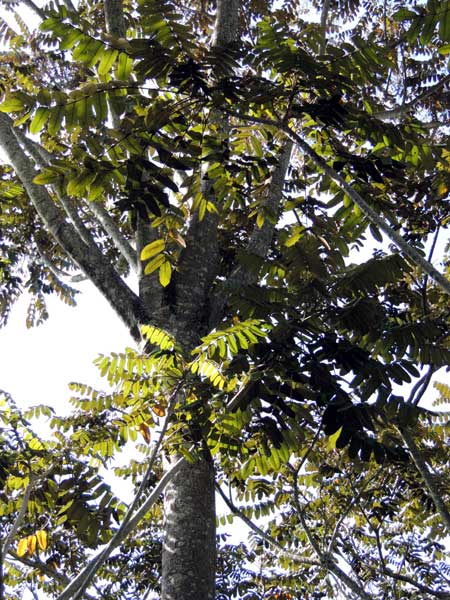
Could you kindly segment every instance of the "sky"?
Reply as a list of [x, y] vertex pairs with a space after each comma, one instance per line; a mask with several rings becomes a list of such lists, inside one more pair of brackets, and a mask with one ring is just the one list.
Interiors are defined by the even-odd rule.
[[70, 395], [68, 383], [74, 381], [84, 383], [102, 388], [107, 386], [106, 380], [100, 378], [99, 373], [93, 362], [99, 353], [108, 354], [113, 351], [123, 351], [126, 346], [132, 345], [132, 340], [127, 331], [104, 298], [98, 293], [90, 282], [84, 282], [77, 287], [83, 292], [77, 295], [77, 307], [66, 306], [55, 294], [48, 296], [49, 319], [40, 326], [27, 329], [25, 323], [29, 296], [22, 296], [13, 308], [10, 318], [6, 326], [0, 330], [0, 388], [10, 393], [19, 406], [23, 407], [42, 403], [54, 406], [58, 413], [65, 413], [69, 407], [68, 402]]

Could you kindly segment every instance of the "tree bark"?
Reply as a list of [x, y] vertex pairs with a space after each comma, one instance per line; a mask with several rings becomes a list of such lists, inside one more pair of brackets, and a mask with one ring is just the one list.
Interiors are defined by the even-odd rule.
[[[185, 462], [165, 493], [164, 506], [165, 518], [162, 563], [162, 600], [213, 600], [215, 593], [216, 536], [215, 491], [215, 475], [213, 463], [208, 456], [202, 456], [194, 463]], [[207, 213], [202, 220], [193, 215], [186, 237], [186, 247], [180, 259], [174, 283], [176, 296], [167, 321], [159, 325], [170, 330], [186, 351], [190, 350], [208, 330], [211, 288], [218, 266], [217, 228], [219, 219], [215, 213]], [[225, 46], [237, 39], [240, 0], [218, 0], [214, 32], [211, 42], [213, 46]], [[227, 135], [227, 120], [222, 114], [212, 112], [210, 118], [222, 135]], [[202, 183], [202, 192], [208, 200], [215, 202], [212, 182], [204, 179]]]
[[215, 581], [216, 544], [215, 537], [215, 500], [214, 487], [215, 475], [212, 462], [203, 459], [192, 463], [185, 463], [167, 487], [165, 497], [165, 536], [163, 554], [162, 585], [162, 600], [210, 600], [214, 599]]
[[139, 324], [150, 320], [141, 301], [121, 278], [109, 261], [101, 252], [94, 240], [86, 237], [82, 239], [73, 224], [68, 221], [65, 215], [56, 204], [45, 187], [34, 184], [33, 180], [37, 173], [32, 163], [21, 147], [12, 130], [12, 120], [6, 115], [0, 112], [0, 144], [29, 196], [31, 202], [46, 228], [71, 259], [75, 262], [108, 301], [127, 327], [135, 340], [140, 341]]

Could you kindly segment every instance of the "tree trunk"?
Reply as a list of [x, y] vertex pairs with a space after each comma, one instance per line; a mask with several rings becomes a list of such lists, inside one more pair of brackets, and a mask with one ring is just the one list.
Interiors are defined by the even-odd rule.
[[216, 550], [214, 472], [212, 462], [204, 459], [193, 463], [185, 463], [166, 489], [165, 498], [165, 538], [163, 548], [162, 591], [161, 600], [210, 600], [214, 599]]
[[[164, 504], [165, 519], [162, 564], [162, 600], [212, 600], [215, 595], [216, 538], [215, 490], [215, 475], [213, 463], [208, 457], [204, 456], [193, 463], [186, 463], [166, 489]], [[201, 221], [197, 215], [193, 216], [186, 238], [187, 247], [180, 259], [175, 280], [176, 290], [176, 301], [173, 312], [165, 322], [156, 324], [172, 332], [180, 344], [188, 351], [198, 343], [200, 336], [207, 333], [210, 315], [211, 287], [218, 266], [217, 235], [218, 217], [208, 212]], [[240, 0], [218, 0], [212, 45], [225, 46], [237, 38]], [[220, 114], [211, 113], [211, 122], [218, 124], [218, 131], [226, 136], [227, 122]], [[209, 200], [215, 202], [212, 181], [203, 181], [202, 191]]]

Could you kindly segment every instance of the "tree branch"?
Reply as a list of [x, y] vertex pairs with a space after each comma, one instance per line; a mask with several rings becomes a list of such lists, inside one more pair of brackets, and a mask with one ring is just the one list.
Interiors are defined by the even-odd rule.
[[[177, 280], [177, 337], [187, 341], [186, 346], [192, 346], [197, 342], [199, 333], [198, 328], [199, 323], [208, 328], [209, 315], [205, 314], [205, 304], [209, 303], [209, 291], [218, 269], [219, 255], [217, 235], [217, 229], [219, 221], [219, 215], [208, 210], [201, 221], [197, 212], [191, 219], [186, 237], [186, 248], [181, 255], [178, 267]], [[216, 10], [216, 18], [212, 43], [213, 47], [226, 46], [237, 40], [240, 0], [218, 0]], [[210, 121], [219, 136], [225, 139], [228, 133], [228, 120], [222, 111], [212, 109], [210, 113]], [[214, 181], [207, 177], [208, 163], [202, 168], [201, 191], [206, 200], [214, 204], [215, 200]]]
[[319, 558], [321, 564], [324, 568], [332, 573], [343, 583], [356, 594], [356, 595], [364, 600], [374, 600], [373, 596], [366, 593], [362, 587], [341, 569], [330, 554], [322, 552], [306, 522], [303, 511], [299, 505], [298, 507], [299, 511], [298, 513], [301, 524], [311, 545]]
[[[124, 238], [107, 211], [101, 203], [93, 202], [89, 202], [87, 205], [89, 209], [95, 216], [106, 232], [111, 238], [114, 243], [133, 271], [137, 271], [137, 262], [136, 253], [129, 242]], [[37, 166], [42, 168], [51, 164], [53, 157], [50, 153], [37, 142], [28, 138], [21, 130], [14, 128], [13, 132], [15, 136], [34, 160]], [[57, 196], [80, 236], [88, 244], [94, 241], [89, 231], [79, 217], [77, 211], [72, 205], [70, 200], [55, 190]]]
[[116, 37], [125, 37], [126, 31], [123, 10], [123, 0], [104, 0], [104, 9], [106, 29], [107, 33]]
[[340, 568], [331, 554], [327, 552], [323, 552], [313, 535], [306, 521], [303, 508], [300, 505], [298, 494], [297, 469], [297, 474], [294, 475], [293, 487], [294, 487], [293, 499], [301, 525], [305, 532], [309, 542], [316, 554], [322, 566], [329, 571], [358, 596], [364, 600], [374, 600], [373, 596], [366, 593], [363, 588]]
[[57, 600], [76, 600], [82, 597], [95, 575], [108, 558], [112, 552], [135, 528], [146, 515], [153, 504], [157, 501], [167, 485], [178, 472], [185, 463], [185, 459], [181, 458], [162, 478], [154, 489], [133, 517], [124, 522], [124, 526], [121, 525], [112, 539], [102, 551], [96, 556], [91, 561], [70, 583], [58, 597]]
[[225, 46], [237, 39], [238, 26], [239, 20], [239, 9], [241, 4], [241, 0], [217, 0], [216, 17], [212, 42], [212, 46]]
[[355, 190], [331, 167], [326, 162], [323, 158], [318, 155], [312, 147], [287, 125], [281, 122], [266, 118], [262, 118], [236, 113], [229, 111], [229, 113], [244, 121], [261, 123], [279, 128], [286, 133], [307, 156], [345, 191], [348, 196], [361, 210], [368, 220], [386, 234], [391, 241], [418, 267], [424, 272], [428, 274], [443, 291], [450, 295], [450, 282], [429, 262], [414, 248], [407, 243], [396, 231], [394, 231], [362, 197], [359, 193]]
[[12, 121], [7, 115], [0, 113], [0, 144], [24, 187], [36, 211], [51, 234], [70, 258], [74, 261], [101, 292], [129, 329], [131, 334], [136, 340], [140, 340], [139, 323], [147, 321], [148, 317], [139, 299], [119, 276], [113, 267], [94, 242], [88, 243], [82, 240], [71, 224], [67, 222], [63, 214], [55, 204], [45, 187], [34, 184], [33, 180], [36, 174], [34, 167], [26, 155], [12, 131]]
[[13, 524], [6, 538], [1, 551], [2, 556], [6, 558], [13, 540], [16, 535], [19, 528], [25, 516], [25, 515], [32, 490], [34, 486], [35, 481], [35, 477], [31, 473], [29, 477], [29, 482], [25, 490], [24, 495], [19, 511]]
[[420, 474], [440, 516], [447, 531], [450, 535], [450, 513], [441, 495], [435, 482], [435, 477], [430, 471], [423, 458], [420, 450], [417, 446], [411, 433], [407, 428], [397, 428], [401, 436], [412, 456], [415, 465]]
[[219, 485], [216, 486], [217, 491], [232, 513], [238, 517], [253, 531], [269, 544], [275, 548], [288, 558], [296, 563], [314, 566], [320, 566], [321, 564], [319, 561], [312, 559], [301, 557], [297, 554], [288, 550], [285, 548], [271, 536], [265, 532], [254, 523], [228, 498]]
[[427, 389], [429, 385], [433, 375], [436, 369], [433, 365], [430, 365], [426, 374], [418, 380], [411, 390], [407, 401], [405, 402], [408, 404], [412, 404], [417, 406], [420, 402]]
[[382, 568], [383, 573], [399, 581], [402, 581], [411, 585], [422, 592], [444, 600], [450, 600], [450, 592], [441, 591], [435, 590], [418, 582], [411, 577], [397, 573], [396, 573], [387, 567]]
[[[274, 231], [279, 217], [283, 188], [287, 170], [289, 166], [293, 144], [289, 139], [284, 144], [280, 152], [279, 161], [272, 174], [270, 185], [263, 206], [268, 213], [261, 227], [255, 226], [247, 244], [246, 253], [264, 259], [272, 243]], [[244, 265], [238, 265], [234, 270], [227, 281], [220, 289], [213, 299], [210, 320], [210, 327], [215, 327], [223, 316], [223, 310], [228, 297], [233, 291], [257, 282], [259, 273]]]
[[440, 81], [434, 85], [426, 88], [424, 92], [415, 98], [399, 107], [385, 111], [381, 111], [374, 113], [374, 117], [384, 121], [395, 119], [400, 117], [415, 107], [417, 104], [431, 96], [438, 91], [450, 81], [450, 75], [447, 75]]
[[125, 238], [119, 230], [111, 216], [102, 204], [98, 202], [93, 201], [88, 203], [88, 208], [95, 216], [109, 235], [117, 248], [121, 254], [126, 260], [133, 272], [137, 270], [137, 256], [136, 252], [131, 245]]
[[330, 0], [323, 0], [323, 3], [321, 13], [320, 24], [322, 31], [322, 40], [320, 46], [320, 53], [323, 54], [325, 53], [327, 42], [327, 35], [328, 17], [330, 5]]
[[77, 283], [86, 280], [86, 276], [80, 273], [74, 275], [70, 275], [70, 273], [64, 271], [55, 266], [40, 247], [36, 241], [36, 247], [42, 263], [57, 279], [61, 279], [66, 278], [72, 283]]

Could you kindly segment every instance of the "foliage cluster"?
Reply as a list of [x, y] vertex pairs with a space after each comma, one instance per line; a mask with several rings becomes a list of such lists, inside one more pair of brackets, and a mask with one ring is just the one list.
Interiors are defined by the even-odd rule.
[[[95, 575], [88, 597], [122, 600], [160, 593], [162, 512], [160, 495], [171, 476], [162, 457], [193, 463], [207, 458], [215, 464], [217, 490], [230, 510], [229, 520], [242, 519], [253, 531], [249, 545], [233, 545], [222, 535], [218, 559], [217, 598], [243, 598], [450, 598], [450, 574], [444, 541], [450, 530], [448, 434], [445, 405], [450, 399], [448, 384], [435, 384], [441, 397], [434, 411], [419, 404], [434, 373], [450, 364], [447, 261], [444, 274], [421, 270], [431, 240], [430, 258], [449, 221], [450, 153], [446, 136], [449, 119], [447, 58], [450, 53], [450, 0], [420, 2], [336, 0], [324, 1], [319, 24], [293, 0], [282, 2], [243, 1], [238, 23], [239, 43], [209, 44], [215, 26], [213, 2], [123, 1], [124, 32], [111, 32], [104, 15], [109, 3], [82, 1], [76, 10], [69, 0], [35, 8], [42, 20], [39, 31], [29, 32], [14, 2], [6, 5], [16, 15], [17, 31], [3, 22], [0, 34], [8, 48], [0, 54], [0, 136], [7, 133], [10, 165], [1, 165], [0, 314], [4, 324], [15, 300], [25, 289], [33, 295], [27, 321], [37, 325], [47, 317], [44, 295], [55, 292], [72, 305], [79, 267], [108, 298], [136, 336], [144, 339], [140, 347], [96, 359], [112, 390], [108, 393], [72, 383], [74, 414], [63, 419], [43, 405], [22, 413], [5, 393], [1, 416], [0, 511], [3, 545], [2, 596], [16, 599], [26, 588], [64, 599], [80, 597]], [[135, 489], [135, 500], [127, 508], [103, 480], [103, 468], [111, 468]], [[53, 433], [51, 441], [39, 439], [30, 429], [30, 418], [49, 418]], [[380, 245], [388, 231], [392, 242], [355, 265], [355, 256], [374, 240]], [[209, 247], [194, 242], [195, 227], [218, 233]], [[133, 297], [123, 281], [136, 272], [141, 296]], [[207, 299], [196, 295], [196, 281], [210, 280]], [[217, 254], [217, 271], [208, 273], [208, 263]], [[132, 297], [133, 315], [122, 303]], [[132, 447], [133, 458], [118, 466]]]

